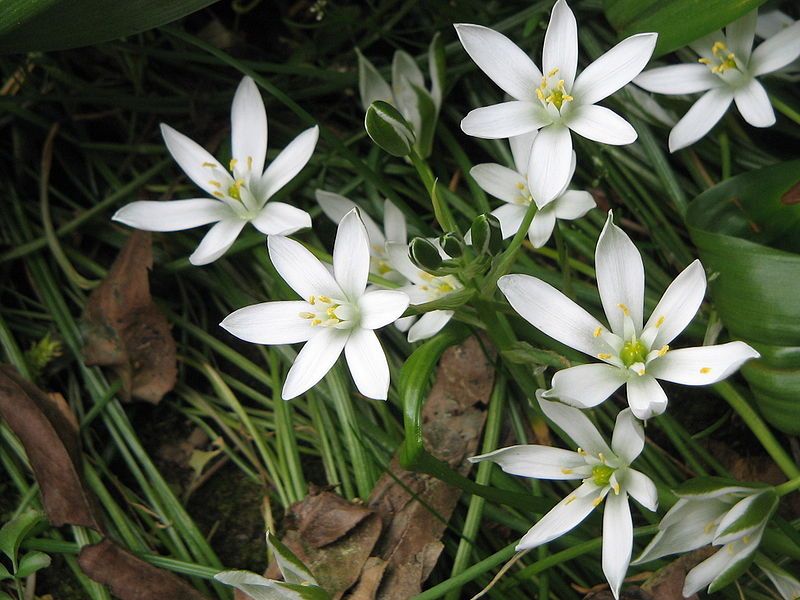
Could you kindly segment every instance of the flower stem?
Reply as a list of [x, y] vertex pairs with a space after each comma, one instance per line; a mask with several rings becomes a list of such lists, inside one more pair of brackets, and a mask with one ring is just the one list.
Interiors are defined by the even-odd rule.
[[771, 431], [754, 409], [750, 405], [747, 401], [730, 383], [724, 381], [713, 385], [714, 389], [726, 400], [750, 429], [771, 457], [788, 478], [793, 479], [800, 477], [800, 469], [782, 447]]
[[494, 293], [498, 279], [508, 273], [525, 238], [537, 210], [535, 203], [531, 202], [522, 222], [518, 230], [513, 237], [509, 245], [498, 258], [493, 268], [487, 275], [484, 281], [482, 289], [482, 295], [486, 298], [491, 298]]
[[563, 293], [570, 298], [574, 300], [574, 293], [572, 287], [572, 272], [569, 263], [569, 255], [567, 245], [560, 228], [558, 221], [556, 221], [554, 229], [554, 234], [558, 257], [562, 272], [563, 280]]
[[772, 94], [770, 100], [774, 108], [775, 108], [782, 114], [800, 126], [800, 112], [799, 112]]
[[800, 488], [800, 475], [775, 487], [775, 491], [779, 496], [783, 496], [788, 494]]

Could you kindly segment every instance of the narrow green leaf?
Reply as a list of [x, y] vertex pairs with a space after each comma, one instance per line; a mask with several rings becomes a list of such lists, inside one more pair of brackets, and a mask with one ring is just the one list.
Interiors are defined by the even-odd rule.
[[51, 563], [51, 558], [47, 554], [36, 551], [30, 551], [21, 558], [18, 569], [15, 576], [20, 579], [26, 578], [31, 574], [41, 569], [49, 567]]
[[273, 552], [279, 568], [284, 578], [287, 583], [295, 583], [305, 585], [309, 584], [318, 585], [312, 574], [290, 549], [286, 546], [274, 535], [267, 531], [266, 536], [267, 543]]
[[144, 31], [165, 24], [210, 5], [217, 0], [128, 0], [120, 2], [109, 2], [105, 0], [4, 0], [0, 14], [0, 53], [57, 50], [92, 45]]
[[15, 572], [17, 569], [17, 556], [20, 544], [29, 532], [44, 519], [43, 515], [39, 512], [31, 509], [24, 512], [4, 525], [0, 531], [0, 549], [12, 562]]

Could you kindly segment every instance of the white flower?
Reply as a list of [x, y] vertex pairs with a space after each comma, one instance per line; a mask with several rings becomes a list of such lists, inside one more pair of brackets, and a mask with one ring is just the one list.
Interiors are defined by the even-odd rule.
[[578, 54], [577, 25], [573, 14], [564, 0], [557, 0], [545, 37], [542, 60], [544, 75], [525, 53], [504, 35], [483, 26], [457, 23], [456, 30], [464, 47], [476, 65], [514, 100], [471, 111], [461, 122], [462, 130], [469, 135], [485, 138], [506, 138], [541, 129], [534, 143], [529, 172], [536, 186], [531, 190], [534, 197], [543, 205], [555, 198], [567, 183], [572, 145], [570, 130], [591, 140], [612, 145], [629, 144], [636, 140], [638, 134], [627, 121], [609, 109], [595, 105], [628, 83], [645, 67], [653, 52], [657, 37], [656, 33], [642, 33], [627, 38], [600, 57], [576, 77]]
[[127, 205], [114, 214], [113, 219], [135, 228], [150, 231], [177, 231], [214, 223], [190, 258], [191, 264], [202, 265], [216, 261], [229, 249], [247, 222], [251, 222], [258, 230], [267, 235], [280, 234], [286, 235], [311, 226], [310, 216], [304, 211], [283, 202], [268, 202], [270, 198], [296, 176], [310, 159], [318, 140], [318, 126], [313, 127], [298, 135], [264, 171], [267, 147], [267, 118], [262, 98], [252, 78], [244, 77], [237, 89], [231, 109], [231, 144], [233, 156], [229, 164], [230, 170], [226, 169], [209, 153], [187, 137], [162, 123], [161, 130], [168, 150], [189, 178], [213, 198], [200, 198], [162, 202], [156, 201], [138, 201]]
[[800, 599], [800, 580], [790, 574], [776, 565], [772, 564], [759, 564], [762, 570], [768, 577], [775, 587], [783, 600], [796, 600]]
[[343, 350], [349, 369], [360, 392], [371, 399], [386, 399], [389, 385], [389, 370], [384, 352], [374, 331], [396, 320], [407, 309], [409, 298], [404, 292], [389, 290], [366, 291], [370, 260], [367, 232], [356, 210], [352, 210], [343, 218], [338, 227], [333, 254], [333, 274], [301, 244], [285, 237], [272, 235], [267, 238], [270, 258], [276, 270], [303, 300], [267, 302], [246, 307], [233, 312], [220, 325], [234, 335], [248, 342], [272, 345], [306, 342], [289, 371], [282, 392], [283, 398], [288, 400], [302, 394], [319, 382], [334, 364]]
[[684, 94], [705, 92], [670, 132], [669, 147], [672, 152], [695, 143], [713, 128], [734, 101], [744, 120], [754, 127], [769, 127], [775, 123], [775, 115], [766, 91], [757, 78], [785, 67], [800, 55], [800, 21], [785, 28], [759, 45], [756, 49], [752, 50], [757, 20], [757, 11], [752, 11], [726, 27], [725, 33], [717, 31], [690, 44], [691, 49], [700, 56], [699, 63], [666, 66], [649, 70], [636, 77], [634, 83], [648, 91], [665, 94]]
[[[367, 231], [370, 245], [370, 272], [381, 277], [397, 283], [405, 283], [405, 278], [390, 264], [386, 251], [386, 241], [407, 244], [407, 226], [405, 216], [390, 200], [386, 199], [384, 203], [384, 229], [382, 230], [369, 215], [362, 211], [359, 213]], [[325, 215], [336, 223], [340, 222], [343, 216], [358, 206], [347, 198], [338, 194], [322, 190], [315, 190], [316, 198]]]
[[500, 221], [501, 231], [504, 239], [512, 236], [518, 231], [532, 200], [537, 206], [537, 211], [528, 230], [528, 236], [534, 247], [541, 247], [548, 241], [555, 226], [556, 219], [573, 220], [582, 217], [595, 206], [595, 201], [589, 192], [566, 189], [574, 174], [576, 163], [575, 153], [571, 151], [571, 163], [567, 183], [552, 202], [542, 204], [532, 196], [530, 190], [538, 187], [529, 182], [528, 169], [531, 151], [537, 132], [528, 133], [513, 137], [509, 140], [515, 168], [513, 169], [494, 163], [485, 163], [474, 166], [469, 173], [483, 190], [507, 203], [491, 212]]
[[[408, 255], [408, 245], [394, 242], [387, 242], [386, 247], [388, 259], [392, 267], [410, 282], [400, 289], [410, 297], [410, 304], [417, 305], [437, 300], [464, 288], [454, 275], [435, 276], [420, 269], [412, 263]], [[408, 331], [408, 341], [412, 343], [429, 338], [437, 333], [447, 324], [454, 314], [453, 310], [435, 310], [424, 313], [418, 320], [415, 316], [401, 318], [396, 325], [401, 331]], [[446, 256], [440, 248], [441, 255]]]
[[692, 569], [687, 575], [683, 590], [684, 597], [688, 597], [710, 585], [709, 592], [715, 591], [737, 577], [747, 566], [759, 544], [768, 520], [779, 501], [772, 488], [760, 488], [714, 483], [715, 478], [702, 478], [686, 483], [687, 491], [675, 490], [679, 500], [667, 513], [659, 524], [659, 531], [634, 564], [644, 563], [667, 555], [687, 552], [709, 544], [721, 547], [719, 551]]
[[498, 464], [507, 473], [540, 479], [561, 480], [582, 480], [581, 485], [560, 502], [525, 534], [517, 546], [517, 551], [532, 548], [557, 538], [571, 530], [581, 522], [606, 498], [603, 522], [602, 567], [616, 599], [629, 565], [632, 549], [633, 526], [628, 499], [629, 495], [648, 510], [655, 511], [658, 504], [656, 487], [650, 478], [629, 466], [644, 448], [644, 432], [641, 422], [636, 420], [629, 409], [622, 410], [617, 417], [610, 448], [592, 423], [580, 410], [555, 402], [544, 400], [539, 390], [537, 397], [544, 414], [566, 433], [579, 446], [576, 452], [547, 446], [529, 445], [513, 446], [471, 458], [471, 463], [489, 460]]
[[691, 322], [703, 299], [706, 287], [705, 273], [699, 260], [695, 260], [669, 286], [648, 320], [643, 327], [644, 271], [641, 256], [633, 243], [623, 231], [614, 225], [611, 212], [598, 241], [595, 258], [597, 283], [604, 311], [610, 327], [605, 326], [563, 294], [545, 282], [527, 275], [506, 275], [497, 284], [514, 309], [524, 318], [548, 336], [604, 362], [576, 366], [558, 371], [553, 377], [552, 388], [544, 394], [582, 408], [589, 408], [602, 402], [621, 386], [626, 383], [628, 402], [633, 414], [642, 420], [663, 413], [667, 404], [667, 398], [657, 379], [688, 385], [707, 385], [726, 378], [748, 360], [760, 356], [755, 350], [741, 341], [712, 346], [671, 350], [668, 344]]

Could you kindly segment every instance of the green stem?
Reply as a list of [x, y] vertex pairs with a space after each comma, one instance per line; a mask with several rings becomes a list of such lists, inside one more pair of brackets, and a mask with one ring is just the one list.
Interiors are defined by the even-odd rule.
[[788, 494], [800, 488], [800, 475], [775, 487], [775, 490], [778, 496], [783, 496]]
[[482, 290], [482, 295], [486, 298], [492, 298], [498, 279], [508, 273], [527, 234], [537, 210], [535, 203], [531, 202], [520, 226], [505, 251], [499, 256], [494, 268], [488, 273], [485, 279]]
[[774, 95], [770, 95], [770, 100], [774, 108], [775, 108], [782, 114], [800, 126], [800, 113], [778, 98]]
[[563, 293], [571, 299], [575, 300], [572, 284], [572, 273], [569, 263], [568, 248], [560, 228], [558, 221], [556, 221], [554, 229], [554, 234], [556, 246], [558, 254], [558, 259], [562, 270], [563, 282]]
[[788, 478], [792, 479], [800, 477], [800, 469], [786, 452], [761, 418], [742, 395], [728, 382], [723, 381], [714, 385], [714, 389], [726, 400], [750, 429], [771, 457]]
[[727, 132], [722, 132], [719, 137], [720, 150], [721, 156], [721, 181], [728, 179], [731, 175], [731, 158], [730, 141]]

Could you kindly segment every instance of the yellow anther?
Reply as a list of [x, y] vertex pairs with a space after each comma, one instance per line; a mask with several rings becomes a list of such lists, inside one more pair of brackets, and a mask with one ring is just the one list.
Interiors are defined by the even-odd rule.
[[619, 495], [621, 488], [619, 482], [615, 481], [611, 481], [610, 484], [615, 494], [615, 495]]
[[707, 523], [704, 528], [704, 533], [708, 534], [712, 532], [716, 527], [716, 523], [712, 521], [712, 522]]
[[429, 286], [425, 285], [420, 285], [420, 289], [423, 291], [428, 291], [430, 289]]
[[669, 350], [669, 346], [667, 345], [663, 345], [658, 351], [658, 355], [661, 357], [665, 355]]
[[576, 496], [572, 495], [569, 495], [565, 500], [565, 505], [567, 505], [571, 503], [575, 500], [576, 500]]
[[439, 291], [443, 293], [448, 293], [454, 291], [454, 290], [453, 286], [448, 283], [444, 282], [444, 283], [439, 284]]
[[751, 539], [751, 536], [749, 535], [745, 535], [744, 537], [743, 535], [742, 542], [745, 544], [749, 543]]
[[252, 170], [253, 162], [253, 158], [250, 156], [248, 156], [246, 160], [247, 160], [247, 166], [248, 170]]
[[601, 335], [602, 331], [602, 327], [599, 326], [594, 330], [593, 335], [594, 337], [598, 337]]
[[516, 188], [521, 191], [525, 189], [525, 184], [521, 182], [519, 182], [516, 184]]
[[234, 158], [231, 158], [229, 162], [229, 170], [232, 171], [233, 171], [238, 163], [238, 160]]
[[700, 373], [703, 374], [707, 374], [711, 372], [711, 368], [707, 367], [704, 367], [700, 369]]
[[593, 507], [597, 507], [603, 501], [604, 497], [603, 495], [596, 497], [592, 502]]
[[624, 316], [629, 316], [630, 314], [630, 309], [624, 304], [621, 303], [617, 305], [623, 312]]
[[213, 186], [219, 188], [222, 186], [221, 182], [220, 182], [216, 180], [209, 180], [209, 182], [208, 183]]
[[544, 75], [541, 79], [541, 83], [540, 84], [539, 89], [543, 90], [547, 88], [548, 78], [545, 76]]
[[561, 471], [562, 474], [568, 475], [573, 473], [573, 470], [569, 468], [562, 468]]
[[722, 52], [728, 52], [728, 49], [725, 43], [721, 41], [716, 41], [712, 46], [712, 54], [717, 55]]
[[542, 89], [541, 88], [537, 88], [536, 90], [537, 98], [541, 101], [545, 101], [545, 97]]
[[431, 282], [434, 280], [435, 276], [434, 276], [429, 273], [422, 271], [420, 271], [420, 275], [419, 273], [420, 278], [424, 280], [424, 281]]
[[665, 320], [665, 318], [664, 316], [660, 316], [657, 321], [655, 326], [657, 327], [655, 328], [660, 328], [663, 324]]
[[216, 164], [211, 162], [203, 162], [202, 165], [203, 167], [210, 168], [215, 168], [216, 166]]
[[580, 456], [586, 456], [587, 454], [587, 452], [581, 448], [579, 446], [576, 451]]
[[319, 295], [318, 298], [321, 302], [329, 304], [331, 303], [331, 299], [328, 297], [323, 295]]
[[316, 302], [316, 298], [313, 294], [311, 297], [310, 295], [308, 302], [312, 305], [314, 305]]
[[698, 59], [698, 62], [705, 65], [709, 65], [711, 64], [711, 60], [707, 58], [703, 57]]
[[301, 318], [306, 319], [312, 319], [316, 316], [315, 315], [314, 313], [308, 312], [303, 311], [303, 312], [298, 313]]
[[637, 375], [641, 376], [645, 375], [646, 371], [645, 368], [640, 368], [637, 370], [634, 371], [638, 374]]
[[598, 454], [598, 459], [604, 464], [606, 463], [606, 459], [603, 453], [601, 452], [599, 453]]
[[[547, 78], [553, 77], [555, 75], [559, 72], [559, 68], [556, 67], [556, 68], [551, 69], [547, 74]], [[563, 80], [561, 80], [562, 82], [563, 84]]]
[[611, 358], [612, 356], [611, 354], [605, 353], [600, 353], [596, 356], [600, 359], [603, 360], [607, 360]]
[[212, 192], [213, 195], [218, 198], [224, 198], [225, 196], [223, 193], [217, 190], [216, 190]]
[[313, 326], [317, 326], [321, 324], [323, 320], [316, 318], [311, 321], [311, 325]]
[[329, 306], [326, 310], [326, 314], [333, 317], [334, 315], [335, 317], [335, 312], [336, 308], [339, 308], [336, 306]]

